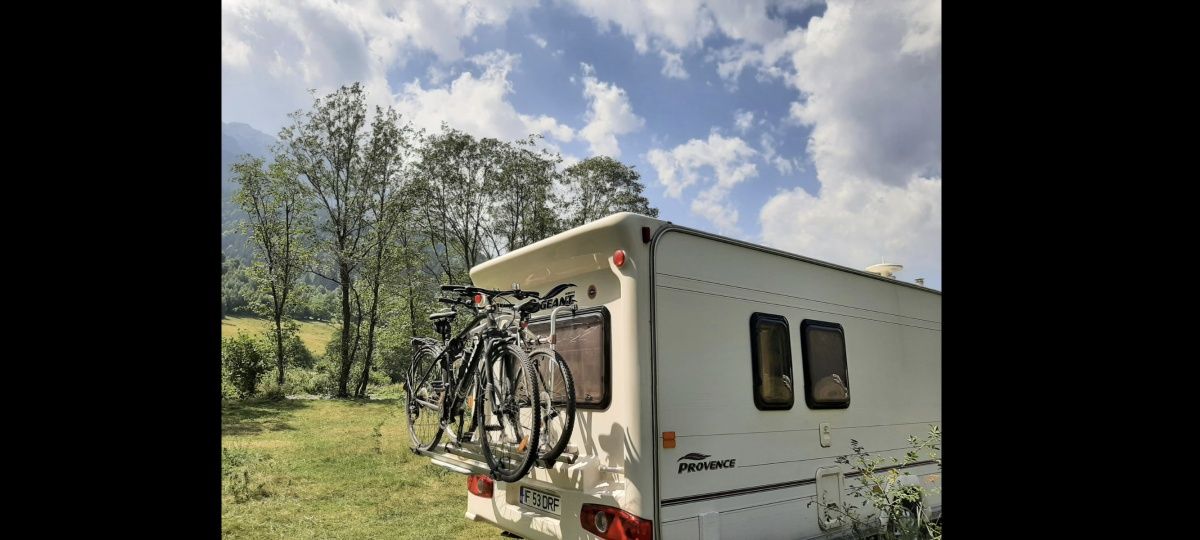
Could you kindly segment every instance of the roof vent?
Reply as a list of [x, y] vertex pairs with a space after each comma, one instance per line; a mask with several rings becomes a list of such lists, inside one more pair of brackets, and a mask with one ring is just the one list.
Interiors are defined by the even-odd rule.
[[916, 278], [915, 283], [920, 286], [924, 287], [924, 278]]
[[902, 265], [890, 263], [882, 263], [870, 266], [865, 269], [868, 272], [873, 273], [888, 278], [895, 279], [894, 274], [903, 269]]

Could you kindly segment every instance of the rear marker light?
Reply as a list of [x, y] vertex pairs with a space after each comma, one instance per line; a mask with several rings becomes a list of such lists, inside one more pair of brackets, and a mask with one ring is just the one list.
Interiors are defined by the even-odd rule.
[[467, 487], [470, 494], [489, 499], [493, 497], [494, 483], [492, 479], [485, 475], [469, 475], [467, 481]]
[[481, 305], [483, 302], [483, 298], [481, 294], [478, 293], [474, 295], [474, 301], [477, 305]]
[[623, 267], [626, 260], [626, 256], [623, 250], [618, 249], [614, 253], [613, 259], [615, 264], [618, 268]]
[[652, 521], [641, 518], [618, 508], [594, 504], [583, 504], [580, 513], [581, 524], [584, 529], [600, 538], [612, 540], [619, 539], [653, 540], [653, 530]]

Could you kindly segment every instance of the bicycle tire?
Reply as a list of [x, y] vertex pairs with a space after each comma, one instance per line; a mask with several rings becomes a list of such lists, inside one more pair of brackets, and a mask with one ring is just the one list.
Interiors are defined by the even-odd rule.
[[547, 349], [539, 349], [528, 355], [538, 377], [537, 381], [540, 391], [543, 411], [538, 460], [539, 466], [552, 469], [553, 464], [566, 448], [572, 435], [575, 419], [576, 406], [574, 381], [568, 365], [558, 352]]
[[480, 405], [479, 442], [492, 476], [497, 481], [514, 482], [523, 477], [536, 461], [541, 414], [540, 393], [530, 360], [524, 351], [510, 343], [496, 349], [487, 359], [488, 381], [477, 381], [483, 397], [476, 402]]
[[[431, 366], [437, 359], [441, 351], [440, 347], [425, 345], [417, 347], [406, 375], [405, 388], [405, 415], [410, 434], [412, 450], [432, 450], [438, 443], [444, 431], [443, 416], [447, 391], [451, 386], [451, 374], [441, 366]], [[431, 369], [431, 373], [423, 382], [416, 380]]]

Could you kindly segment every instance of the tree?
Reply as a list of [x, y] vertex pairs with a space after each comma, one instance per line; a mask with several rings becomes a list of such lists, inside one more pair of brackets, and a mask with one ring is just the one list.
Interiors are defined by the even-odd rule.
[[294, 123], [281, 131], [278, 159], [286, 160], [302, 179], [323, 219], [314, 232], [326, 262], [333, 270], [334, 277], [319, 274], [338, 284], [341, 290], [341, 334], [337, 397], [347, 397], [350, 369], [356, 354], [358, 324], [362, 318], [355, 318], [350, 301], [354, 291], [354, 281], [366, 251], [370, 204], [372, 193], [369, 175], [374, 166], [369, 161], [374, 157], [363, 149], [366, 127], [365, 95], [360, 84], [356, 83], [348, 87], [344, 86], [323, 98], [316, 98], [310, 111], [299, 111], [291, 115]]
[[[476, 139], [471, 135], [443, 125], [442, 132], [426, 139], [422, 148], [417, 174], [417, 194], [422, 200], [423, 221], [433, 254], [446, 277], [446, 281], [452, 283], [464, 277], [470, 268], [492, 256], [487, 251], [490, 241], [490, 213], [488, 207], [498, 184], [499, 165], [498, 161], [499, 151], [503, 143], [494, 139]], [[461, 258], [461, 272], [456, 272], [456, 255]]]
[[369, 380], [372, 361], [376, 346], [376, 330], [380, 322], [381, 291], [385, 280], [385, 270], [395, 261], [395, 246], [393, 240], [411, 203], [406, 188], [413, 155], [412, 127], [400, 125], [398, 116], [393, 109], [383, 110], [377, 107], [368, 153], [366, 176], [370, 185], [369, 214], [371, 223], [369, 258], [366, 263], [365, 281], [370, 287], [367, 313], [367, 339], [362, 372], [355, 393], [357, 397], [365, 397]]
[[650, 206], [648, 200], [643, 194], [644, 186], [640, 181], [640, 174], [632, 167], [606, 156], [596, 156], [582, 161], [564, 170], [562, 181], [568, 191], [567, 204], [569, 211], [569, 227], [575, 227], [615, 213], [627, 211], [654, 217], [658, 217], [658, 210]]
[[283, 386], [285, 374], [284, 318], [289, 307], [290, 296], [307, 262], [307, 254], [299, 238], [308, 232], [308, 213], [303, 194], [298, 183], [285, 163], [275, 162], [265, 169], [262, 158], [245, 156], [231, 167], [241, 188], [234, 194], [234, 201], [248, 215], [242, 227], [255, 248], [256, 260], [250, 269], [255, 280], [266, 293], [266, 313], [274, 323], [274, 344], [279, 386]]
[[551, 153], [544, 149], [536, 151], [536, 136], [531, 137], [503, 147], [499, 157], [500, 171], [498, 182], [493, 191], [493, 232], [492, 239], [495, 253], [511, 251], [561, 232], [563, 220], [559, 215], [559, 206], [552, 190], [559, 175], [556, 167], [563, 161], [560, 155]]

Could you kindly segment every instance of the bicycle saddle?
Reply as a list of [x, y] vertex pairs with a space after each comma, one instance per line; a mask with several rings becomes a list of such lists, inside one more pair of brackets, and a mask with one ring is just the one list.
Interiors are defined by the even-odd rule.
[[431, 321], [435, 321], [445, 319], [453, 320], [456, 316], [456, 312], [452, 310], [448, 310], [446, 311], [441, 311], [433, 313], [427, 318]]

